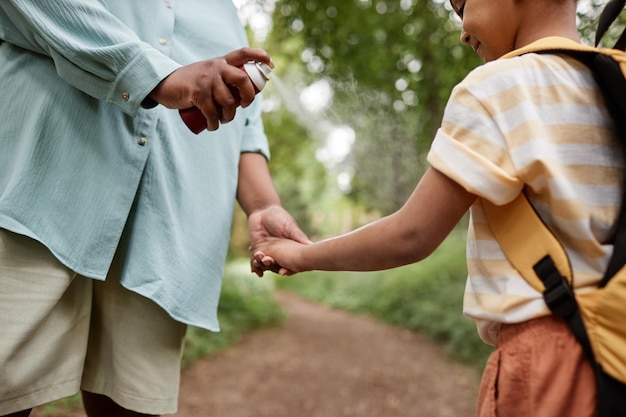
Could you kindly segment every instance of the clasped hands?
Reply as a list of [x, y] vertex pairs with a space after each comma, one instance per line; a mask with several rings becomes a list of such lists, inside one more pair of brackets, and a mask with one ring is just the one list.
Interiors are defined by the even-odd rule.
[[282, 275], [290, 275], [302, 271], [297, 263], [298, 251], [312, 243], [305, 234], [301, 231], [292, 217], [281, 206], [274, 206], [250, 215], [248, 221], [251, 244], [249, 248], [251, 255], [250, 263], [252, 272], [261, 278], [266, 270]]
[[294, 255], [298, 248], [308, 244], [302, 243], [287, 238], [267, 237], [251, 246], [251, 262], [252, 272], [261, 278], [266, 270], [284, 276], [292, 275], [300, 271], [291, 260], [293, 253]]

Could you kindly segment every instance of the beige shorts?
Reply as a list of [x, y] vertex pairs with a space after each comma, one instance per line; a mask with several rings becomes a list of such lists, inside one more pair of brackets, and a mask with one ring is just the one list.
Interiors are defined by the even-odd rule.
[[518, 324], [503, 325], [498, 337], [496, 350], [490, 356], [483, 374], [478, 403], [478, 417], [510, 416], [521, 417], [592, 417], [596, 415], [596, 400], [597, 390], [594, 372], [581, 347], [563, 320], [552, 316], [548, 316]]
[[176, 412], [180, 374], [180, 363], [186, 326], [174, 320], [150, 300], [125, 289], [120, 285], [115, 263], [106, 281], [102, 282], [79, 276], [65, 267], [42, 245], [35, 240], [0, 229], [0, 416], [33, 407], [75, 394], [79, 389], [108, 396], [124, 408], [147, 414], [165, 414]]

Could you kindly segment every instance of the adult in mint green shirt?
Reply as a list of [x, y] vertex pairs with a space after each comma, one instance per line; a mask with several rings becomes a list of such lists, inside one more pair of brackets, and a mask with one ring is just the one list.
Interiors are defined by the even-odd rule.
[[[306, 237], [282, 208], [267, 168], [269, 150], [261, 119], [260, 97], [255, 98], [251, 82], [236, 66], [250, 59], [271, 63], [265, 51], [246, 49], [246, 36], [232, 2], [225, 0], [68, 0], [54, 1], [3, 0], [0, 4], [0, 118], [0, 228], [41, 242], [62, 264], [83, 277], [104, 281], [114, 257], [120, 265], [122, 286], [153, 301], [178, 322], [218, 331], [216, 314], [234, 204], [237, 199], [248, 216], [251, 239], [264, 235], [279, 235], [304, 241]], [[208, 129], [195, 136], [183, 123], [176, 109], [199, 106], [207, 118]], [[242, 103], [236, 103], [226, 84], [237, 86]]]

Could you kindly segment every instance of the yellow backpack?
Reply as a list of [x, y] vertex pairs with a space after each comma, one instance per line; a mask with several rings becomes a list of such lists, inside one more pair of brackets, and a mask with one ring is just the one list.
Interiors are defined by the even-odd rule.
[[[626, 191], [614, 237], [614, 253], [599, 288], [595, 291], [583, 294], [575, 294], [572, 289], [572, 272], [567, 255], [561, 244], [539, 217], [523, 192], [511, 203], [501, 206], [497, 206], [485, 200], [481, 202], [492, 231], [511, 263], [530, 285], [541, 293], [553, 314], [564, 318], [573, 332], [596, 369], [598, 392], [598, 412], [600, 417], [626, 416], [626, 266]], [[604, 95], [621, 138], [626, 141], [626, 54], [623, 50], [589, 47], [561, 38], [546, 38], [513, 52], [504, 57], [516, 56], [527, 53], [554, 53], [570, 55], [585, 63], [591, 70]], [[612, 13], [621, 11], [626, 0], [611, 1]], [[626, 42], [624, 35], [620, 42]]]

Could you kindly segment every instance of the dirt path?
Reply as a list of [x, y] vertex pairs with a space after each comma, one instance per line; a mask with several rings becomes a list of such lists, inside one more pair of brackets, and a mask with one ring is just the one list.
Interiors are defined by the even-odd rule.
[[473, 416], [479, 376], [475, 370], [450, 362], [439, 348], [434, 346], [420, 335], [390, 327], [365, 317], [355, 316], [312, 303], [287, 293], [278, 293], [278, 297], [289, 318], [283, 326], [260, 331], [247, 336], [236, 346], [200, 362], [183, 373], [178, 417], [210, 416], [215, 417], [419, 417]]
[[[279, 292], [277, 296], [288, 317], [284, 325], [255, 332], [247, 336], [235, 346], [199, 362], [183, 372], [182, 378], [179, 411], [173, 417], [458, 417], [473, 417], [479, 376], [477, 371], [450, 361], [439, 348], [420, 335], [388, 326], [366, 317], [352, 315], [304, 300], [292, 294]], [[83, 417], [81, 412], [70, 417]], [[36, 412], [33, 417], [41, 416]]]

